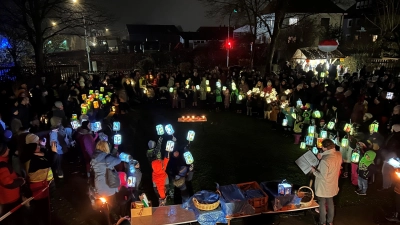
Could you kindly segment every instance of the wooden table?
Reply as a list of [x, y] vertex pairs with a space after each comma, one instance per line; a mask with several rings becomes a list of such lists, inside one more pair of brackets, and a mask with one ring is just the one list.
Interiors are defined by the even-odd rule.
[[153, 207], [153, 212], [152, 216], [135, 217], [131, 218], [131, 224], [134, 225], [175, 225], [185, 223], [193, 223], [197, 221], [193, 212], [182, 208], [181, 205], [168, 205], [170, 206], [158, 207]]

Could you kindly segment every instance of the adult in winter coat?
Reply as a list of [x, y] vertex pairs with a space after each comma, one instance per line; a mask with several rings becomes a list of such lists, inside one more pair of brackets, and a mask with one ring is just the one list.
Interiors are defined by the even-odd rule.
[[[7, 161], [9, 161], [9, 150], [5, 143], [0, 143], [0, 205], [2, 205], [2, 213], [6, 213], [21, 203], [20, 188], [25, 182], [23, 178], [17, 176], [17, 175], [13, 170], [11, 164]], [[23, 224], [23, 217], [21, 209], [15, 212], [0, 223], [6, 225]]]
[[339, 190], [338, 183], [340, 168], [341, 168], [342, 158], [340, 152], [336, 151], [334, 142], [330, 139], [326, 139], [322, 141], [322, 147], [323, 153], [319, 154], [320, 162], [317, 168], [310, 169], [315, 176], [315, 193], [319, 200], [320, 224], [332, 224], [334, 216], [334, 208], [333, 197], [337, 195]]
[[107, 199], [107, 200], [111, 205], [115, 204], [115, 195], [118, 191], [118, 187], [114, 188], [108, 186], [106, 179], [106, 173], [107, 169], [113, 169], [117, 165], [121, 163], [120, 159], [110, 154], [110, 151], [108, 143], [104, 141], [99, 141], [96, 146], [96, 149], [93, 154], [90, 164], [93, 170], [94, 174], [94, 187], [98, 195]]
[[90, 176], [90, 162], [92, 158], [92, 156], [95, 150], [95, 141], [97, 137], [97, 132], [95, 137], [94, 138], [92, 134], [89, 127], [89, 122], [85, 120], [82, 124], [81, 128], [78, 130], [77, 134], [77, 138], [76, 138], [78, 142], [80, 150], [81, 150], [84, 158], [87, 175]]

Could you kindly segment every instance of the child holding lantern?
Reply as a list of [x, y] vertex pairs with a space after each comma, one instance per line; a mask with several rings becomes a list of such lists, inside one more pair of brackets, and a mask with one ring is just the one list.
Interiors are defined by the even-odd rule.
[[355, 192], [359, 195], [366, 195], [366, 193], [368, 186], [368, 180], [373, 174], [375, 170], [373, 163], [376, 156], [376, 152], [370, 150], [365, 153], [365, 154], [361, 160], [360, 159], [358, 170], [358, 190]]

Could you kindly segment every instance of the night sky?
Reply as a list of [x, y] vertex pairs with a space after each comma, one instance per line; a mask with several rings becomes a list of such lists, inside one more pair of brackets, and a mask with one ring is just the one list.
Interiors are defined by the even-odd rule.
[[200, 26], [220, 26], [220, 21], [206, 17], [206, 8], [202, 3], [197, 0], [98, 0], [101, 6], [113, 13], [118, 18], [118, 22], [110, 29], [125, 29], [125, 25], [130, 23], [135, 24], [148, 24], [171, 25], [181, 25], [184, 31], [195, 31]]

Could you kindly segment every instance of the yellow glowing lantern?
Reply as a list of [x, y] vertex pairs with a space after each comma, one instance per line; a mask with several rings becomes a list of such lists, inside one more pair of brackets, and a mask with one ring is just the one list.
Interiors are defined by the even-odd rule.
[[330, 121], [327, 126], [328, 129], [330, 130], [334, 129], [335, 126], [335, 122], [331, 121]]
[[243, 98], [243, 96], [241, 95], [240, 96], [239, 94], [238, 99], [240, 102]]
[[99, 94], [99, 98], [102, 99], [104, 95], [103, 94]]
[[321, 112], [319, 110], [315, 110], [313, 113], [313, 117], [316, 118], [321, 118]]
[[348, 133], [351, 131], [352, 125], [347, 123], [346, 122], [344, 129], [345, 132]]
[[87, 99], [87, 95], [86, 94], [82, 94], [82, 100], [85, 101]]
[[358, 163], [360, 159], [360, 155], [359, 151], [353, 151], [351, 157], [351, 162], [354, 163]]
[[375, 121], [369, 125], [369, 130], [371, 134], [378, 132], [379, 127], [379, 123], [376, 121]]
[[302, 150], [306, 149], [306, 143], [305, 142], [301, 142], [300, 145], [300, 149], [304, 149]]
[[207, 92], [210, 92], [211, 91], [211, 87], [207, 86], [206, 88]]
[[323, 146], [322, 145], [322, 141], [325, 139], [321, 138], [317, 138], [317, 146], [318, 148], [322, 148]]
[[100, 92], [104, 92], [104, 87], [100, 87]]
[[99, 99], [99, 93], [95, 93], [95, 99]]
[[321, 78], [324, 78], [325, 76], [325, 72], [321, 72], [321, 75], [320, 73]]
[[75, 120], [77, 120], [77, 114], [72, 114], [72, 118], [73, 122]]
[[100, 108], [99, 107], [99, 102], [97, 101], [93, 101], [93, 107], [96, 109]]
[[88, 109], [87, 104], [83, 104], [85, 103], [81, 104], [81, 113], [85, 115], [86, 113], [87, 115], [87, 111]]

